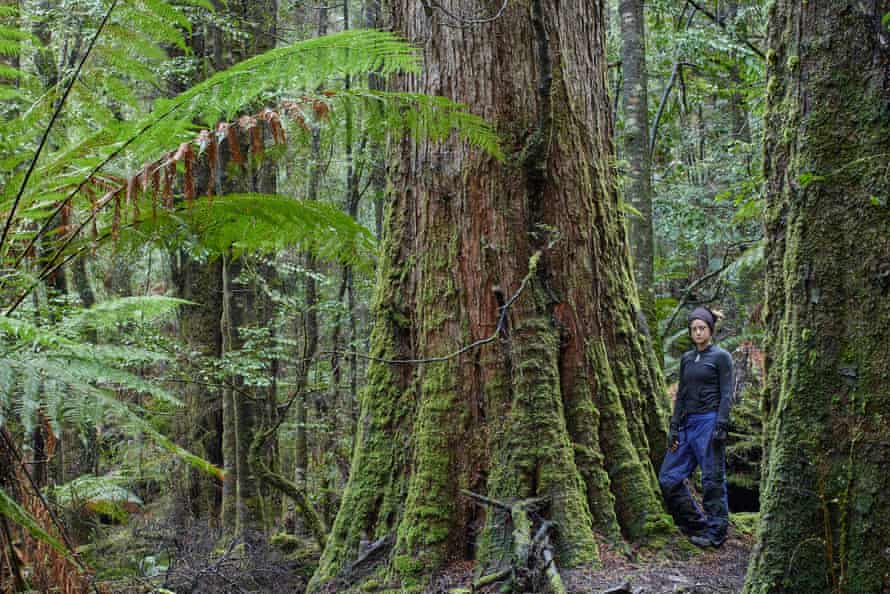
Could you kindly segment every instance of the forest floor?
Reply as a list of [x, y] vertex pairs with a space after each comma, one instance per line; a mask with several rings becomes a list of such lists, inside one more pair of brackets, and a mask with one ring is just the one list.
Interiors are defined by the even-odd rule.
[[601, 551], [603, 565], [596, 569], [581, 568], [561, 571], [568, 593], [599, 594], [605, 592], [617, 594], [671, 594], [675, 593], [698, 594], [735, 594], [741, 591], [753, 542], [753, 535], [734, 532], [720, 549], [691, 550], [686, 544], [669, 545], [670, 550], [654, 555], [642, 555], [633, 560], [622, 554], [605, 550]]
[[[648, 547], [626, 552], [601, 544], [600, 548], [601, 564], [595, 568], [585, 567], [561, 570], [561, 576], [569, 594], [737, 594], [742, 590], [749, 557], [754, 543], [753, 531], [757, 514], [732, 514], [732, 525], [727, 541], [719, 549], [699, 549], [682, 536], [676, 535], [657, 547]], [[473, 568], [471, 563], [453, 565], [430, 592], [448, 592], [451, 588], [471, 583]], [[476, 592], [498, 593], [497, 585]]]

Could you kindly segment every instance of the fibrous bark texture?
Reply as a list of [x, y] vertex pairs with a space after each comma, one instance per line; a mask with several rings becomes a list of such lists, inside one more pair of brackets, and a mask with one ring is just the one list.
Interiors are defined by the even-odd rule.
[[[466, 27], [453, 26], [461, 15], [479, 13], [475, 1], [446, 2], [447, 11], [404, 0], [393, 5], [395, 30], [423, 46], [426, 62], [423, 73], [397, 80], [399, 89], [446, 96], [472, 106], [498, 126], [507, 158], [502, 163], [455, 140], [440, 144], [404, 140], [395, 147], [395, 165], [390, 172], [394, 192], [387, 206], [370, 354], [378, 359], [369, 366], [349, 483], [310, 592], [330, 583], [352, 580], [364, 543], [394, 541], [377, 574], [402, 592], [419, 587], [434, 570], [453, 559], [477, 558], [487, 565], [503, 565], [512, 553], [512, 521], [506, 514], [484, 510], [459, 494], [462, 488], [506, 502], [541, 496], [552, 502], [544, 513], [557, 523], [556, 545], [562, 566], [596, 560], [595, 531], [616, 538], [641, 538], [663, 519], [651, 458], [660, 458], [664, 441], [662, 383], [649, 341], [639, 329], [642, 321], [611, 169], [611, 122], [605, 82], [603, 2], [507, 4], [500, 18]], [[497, 332], [500, 308], [518, 294], [495, 341], [438, 362], [407, 364], [384, 360], [441, 357]]]
[[630, 219], [630, 240], [633, 250], [635, 274], [641, 305], [651, 329], [657, 329], [654, 287], [654, 242], [652, 216], [651, 162], [649, 151], [648, 100], [648, 76], [646, 66], [644, 0], [622, 0], [619, 7], [622, 43], [621, 52], [623, 86], [621, 99], [624, 115], [624, 129], [621, 134], [622, 148], [628, 168], [626, 185], [624, 191], [625, 199], [639, 212]]
[[767, 187], [767, 269], [768, 379], [764, 404], [768, 415], [759, 543], [750, 564], [745, 593], [886, 592], [890, 586], [890, 526], [884, 519], [890, 511], [890, 477], [885, 468], [890, 455], [886, 419], [890, 411], [890, 331], [890, 177], [887, 166], [890, 149], [890, 36], [880, 20], [890, 9], [890, 2], [796, 2], [777, 0], [772, 11], [769, 35], [767, 133], [765, 151]]

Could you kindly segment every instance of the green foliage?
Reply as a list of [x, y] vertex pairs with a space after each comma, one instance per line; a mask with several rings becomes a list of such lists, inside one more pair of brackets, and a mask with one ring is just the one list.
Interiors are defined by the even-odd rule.
[[[197, 122], [212, 128], [217, 122], [234, 118], [238, 113], [265, 104], [280, 105], [302, 124], [322, 128], [349, 127], [354, 120], [380, 136], [408, 132], [417, 137], [444, 138], [454, 131], [467, 141], [499, 157], [500, 151], [496, 134], [484, 120], [445, 98], [357, 89], [320, 91], [344, 76], [355, 77], [375, 71], [384, 76], [396, 72], [416, 72], [419, 67], [417, 50], [389, 33], [361, 29], [295, 43], [246, 60], [199, 83], [171, 100], [158, 99], [147, 117], [125, 121], [103, 118], [92, 123], [90, 130], [67, 143], [56, 141], [61, 148], [41, 160], [19, 203], [15, 240], [24, 241], [34, 236], [32, 222], [43, 222], [62, 200], [75, 198], [72, 218], [84, 221], [79, 226], [73, 219], [66, 232], [82, 228], [94, 214], [96, 192], [105, 192], [99, 173], [105, 169], [126, 177], [126, 163], [143, 163], [157, 158], [181, 143], [194, 141]], [[214, 250], [218, 251], [227, 240], [236, 239], [242, 249], [270, 249], [276, 241], [251, 240], [243, 223], [232, 221], [238, 209], [251, 217], [276, 211], [272, 217], [259, 217], [267, 224], [289, 218], [290, 231], [306, 225], [282, 210], [280, 201], [251, 206], [246, 198], [197, 207], [192, 217], [224, 215], [227, 224], [219, 225], [217, 220], [197, 221]], [[26, 125], [14, 125], [2, 134], [10, 153], [9, 168], [0, 172], [8, 181], [0, 197], [0, 211], [10, 209], [23, 182], [17, 168], [26, 163], [27, 147], [42, 117], [34, 117]], [[114, 214], [101, 215], [95, 225], [99, 238], [116, 235]], [[343, 255], [355, 247], [348, 237], [341, 249], [333, 250], [331, 243], [317, 242], [321, 257]], [[350, 236], [359, 239], [358, 260], [366, 257], [367, 238], [353, 228]], [[41, 99], [28, 111], [47, 115]], [[68, 252], [84, 248], [72, 243]], [[346, 228], [341, 219], [332, 228]], [[323, 219], [333, 221], [330, 212]]]
[[132, 504], [140, 507], [144, 504], [139, 497], [123, 485], [132, 479], [119, 473], [113, 473], [105, 476], [82, 475], [62, 485], [57, 485], [48, 489], [48, 493], [58, 504], [74, 509], [80, 508], [87, 505], [95, 511], [108, 514], [117, 519], [122, 519], [127, 514], [122, 504]]
[[0, 384], [0, 418], [6, 424], [13, 415], [29, 433], [38, 422], [38, 412], [47, 417], [55, 433], [59, 435], [63, 424], [69, 423], [77, 427], [93, 426], [106, 415], [111, 415], [133, 432], [146, 434], [160, 446], [189, 463], [209, 473], [220, 475], [219, 469], [177, 445], [159, 431], [144, 416], [145, 410], [120, 400], [119, 394], [129, 392], [146, 395], [168, 406], [179, 407], [182, 402], [156, 379], [145, 379], [133, 370], [137, 364], [167, 360], [166, 354], [120, 344], [98, 346], [84, 340], [77, 333], [87, 328], [102, 330], [115, 326], [137, 311], [154, 321], [170, 314], [181, 301], [162, 297], [139, 297], [106, 302], [87, 312], [79, 312], [52, 325], [40, 325], [22, 318], [0, 317]]
[[201, 200], [190, 208], [184, 207], [176, 211], [160, 210], [155, 217], [148, 215], [140, 222], [125, 232], [131, 241], [140, 242], [147, 237], [187, 238], [196, 237], [202, 246], [215, 255], [222, 255], [232, 249], [236, 255], [247, 253], [272, 253], [288, 247], [298, 247], [323, 259], [349, 264], [365, 272], [372, 270], [376, 248], [376, 242], [371, 232], [335, 206], [325, 202], [298, 200], [278, 195], [242, 194], [231, 194], [208, 200]]
[[25, 529], [31, 536], [40, 541], [47, 543], [64, 556], [69, 556], [69, 552], [58, 539], [48, 533], [41, 527], [41, 523], [23, 508], [0, 487], [0, 513]]
[[[651, 127], [658, 117], [657, 139], [652, 156], [653, 190], [653, 225], [655, 233], [655, 286], [661, 325], [671, 316], [689, 286], [738, 257], [736, 245], [758, 240], [762, 233], [763, 191], [762, 156], [765, 62], [751, 46], [759, 47], [766, 35], [767, 1], [749, 0], [711, 5], [698, 4], [721, 21], [719, 26], [710, 16], [688, 3], [654, 0], [646, 3], [648, 91], [649, 119]], [[734, 333], [744, 331], [742, 320], [734, 319], [757, 303], [750, 290], [736, 305], [736, 289], [743, 289], [750, 278], [741, 279], [732, 269], [697, 285], [686, 298], [692, 303], [702, 302], [729, 309], [728, 330]], [[685, 330], [675, 323], [673, 328], [663, 328], [667, 370], [675, 364]], [[610, 21], [610, 61], [620, 60], [620, 14]], [[622, 82], [619, 68], [610, 69], [618, 93]], [[619, 135], [623, 127], [623, 115], [619, 109], [616, 124]]]

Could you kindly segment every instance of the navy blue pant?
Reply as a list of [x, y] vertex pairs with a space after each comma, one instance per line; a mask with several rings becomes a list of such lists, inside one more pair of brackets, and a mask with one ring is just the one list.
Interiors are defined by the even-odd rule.
[[[725, 539], [728, 525], [728, 504], [725, 480], [725, 444], [712, 442], [711, 436], [716, 424], [717, 412], [688, 415], [679, 435], [679, 446], [675, 452], [668, 451], [659, 472], [659, 481], [666, 504], [678, 527], [688, 534], [699, 533], [721, 543]], [[697, 465], [702, 468], [703, 511], [695, 502], [684, 482], [694, 471]]]

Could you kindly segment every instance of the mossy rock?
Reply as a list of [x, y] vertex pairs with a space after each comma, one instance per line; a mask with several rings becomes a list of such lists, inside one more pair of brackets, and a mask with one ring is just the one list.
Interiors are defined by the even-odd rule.
[[283, 532], [275, 534], [270, 537], [269, 544], [282, 552], [282, 553], [291, 554], [304, 546], [304, 541], [297, 536]]
[[752, 536], [755, 534], [759, 519], [759, 512], [742, 512], [738, 513], [730, 514], [730, 525], [739, 533], [745, 535]]

